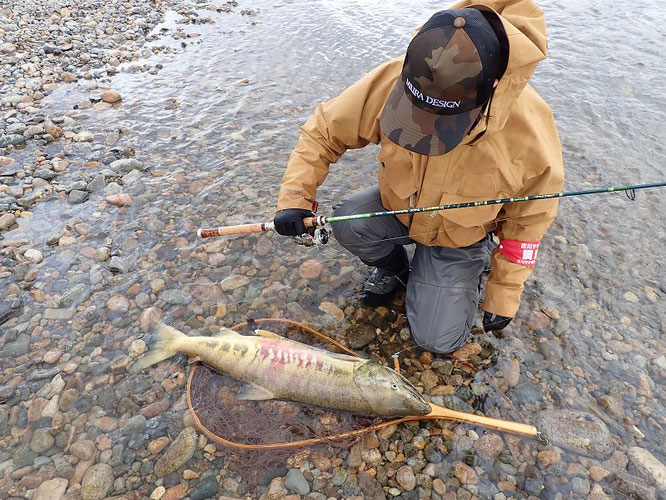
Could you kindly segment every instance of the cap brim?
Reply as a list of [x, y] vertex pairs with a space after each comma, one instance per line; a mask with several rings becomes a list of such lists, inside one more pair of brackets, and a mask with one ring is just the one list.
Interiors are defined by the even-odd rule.
[[469, 111], [451, 115], [442, 115], [430, 113], [414, 106], [405, 93], [403, 79], [399, 77], [386, 103], [380, 118], [380, 125], [382, 132], [389, 140], [410, 151], [427, 156], [437, 156], [446, 154], [460, 144], [474, 124], [483, 107], [475, 108]]

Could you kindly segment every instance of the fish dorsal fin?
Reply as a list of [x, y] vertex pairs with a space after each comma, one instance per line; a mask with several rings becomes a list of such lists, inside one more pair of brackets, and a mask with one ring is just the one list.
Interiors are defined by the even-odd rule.
[[266, 330], [258, 329], [257, 329], [253, 332], [257, 335], [265, 338], [278, 339], [282, 339], [284, 338], [275, 333]]
[[223, 327], [214, 335], [215, 337], [231, 335], [239, 336], [241, 335], [237, 332], [231, 329], [224, 327]]
[[330, 356], [340, 360], [356, 362], [367, 361], [367, 360], [361, 357], [353, 356], [346, 354], [339, 353], [335, 353], [330, 351], [324, 350]]
[[246, 382], [248, 383], [243, 384], [236, 397], [237, 400], [266, 400], [273, 399], [275, 396], [271, 392], [264, 388], [251, 382]]

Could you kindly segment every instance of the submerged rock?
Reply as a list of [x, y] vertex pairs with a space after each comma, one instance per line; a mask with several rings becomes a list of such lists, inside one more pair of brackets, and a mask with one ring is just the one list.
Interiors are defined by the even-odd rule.
[[607, 427], [601, 420], [590, 414], [574, 410], [544, 410], [537, 415], [535, 425], [541, 433], [550, 443], [584, 455], [600, 458], [606, 458], [611, 455], [615, 448], [615, 444]]

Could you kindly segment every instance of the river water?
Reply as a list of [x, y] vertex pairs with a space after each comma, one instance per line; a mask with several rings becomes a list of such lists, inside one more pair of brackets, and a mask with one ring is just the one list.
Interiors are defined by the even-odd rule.
[[[48, 156], [63, 152], [71, 165], [59, 179], [63, 187], [91, 177], [104, 167], [97, 164], [111, 148], [132, 148], [146, 170], [125, 180], [123, 190], [134, 198], [131, 206], [119, 208], [105, 204], [101, 192], [74, 206], [61, 193], [41, 202], [2, 242], [22, 242], [45, 253], [24, 296], [25, 312], [0, 327], [6, 346], [30, 337], [30, 353], [3, 357], [0, 383], [25, 387], [10, 400], [3, 433], [8, 447], [0, 462], [31, 447], [29, 438], [14, 429], [50, 428], [57, 442], [45, 455], [62, 455], [55, 426], [43, 418], [28, 420], [27, 413], [45, 379], [25, 383], [35, 371], [56, 368], [68, 386], [82, 393], [68, 420], [87, 412], [124, 421], [128, 408], [118, 402], [130, 398], [138, 408], [155, 401], [168, 401], [174, 421], [183, 415], [182, 384], [169, 389], [147, 375], [126, 375], [131, 342], [145, 336], [145, 310], [155, 307], [183, 331], [211, 332], [249, 317], [290, 317], [341, 339], [365, 324], [400, 331], [404, 309], [399, 300], [387, 311], [364, 311], [355, 295], [368, 272], [333, 240], [328, 246], [305, 249], [276, 234], [201, 241], [195, 236], [198, 227], [271, 219], [284, 166], [302, 125], [318, 102], [331, 98], [376, 65], [403, 52], [413, 30], [443, 5], [439, 2], [319, 1], [255, 1], [231, 13], [198, 12], [215, 23], [179, 25], [180, 15], [171, 12], [163, 27], [200, 36], [154, 41], [178, 48], [172, 56], [151, 56], [136, 63], [162, 67], [151, 74], [126, 68], [107, 82], [124, 96], [121, 107], [106, 110], [75, 109], [90, 93], [83, 83], [62, 85], [48, 97], [48, 111], [71, 110], [74, 132], [86, 130], [94, 134], [93, 143], [56, 142], [45, 149]], [[483, 430], [460, 426], [443, 464], [463, 460], [476, 467], [479, 483], [463, 485], [445, 474], [448, 495], [483, 498], [585, 496], [592, 490], [614, 491], [607, 479], [590, 476], [594, 465], [613, 473], [625, 469], [627, 447], [639, 446], [665, 462], [666, 295], [666, 214], [662, 191], [638, 192], [634, 203], [619, 193], [561, 200], [558, 217], [543, 241], [540, 260], [526, 287], [518, 317], [500, 338], [480, 333], [471, 339], [493, 349], [492, 363], [473, 381], [484, 383], [492, 376], [513, 404], [509, 405], [497, 391], [473, 398], [462, 384], [455, 393], [489, 416], [529, 421], [533, 412], [548, 408], [572, 408], [597, 414], [608, 426], [619, 449], [612, 462], [597, 461], [560, 450], [559, 464], [541, 466], [536, 454], [546, 447], [525, 442], [516, 453], [509, 442], [499, 458], [488, 460], [478, 456], [474, 443]], [[554, 110], [563, 146], [567, 190], [663, 180], [666, 94], [662, 48], [666, 45], [666, 4], [652, 0], [629, 2], [550, 0], [541, 2], [549, 26], [549, 58], [540, 64], [532, 83]], [[345, 154], [318, 193], [321, 214], [346, 195], [375, 182], [375, 147]], [[99, 253], [105, 248], [128, 266], [114, 274]], [[520, 378], [510, 385], [502, 374], [515, 359], [520, 367]], [[30, 146], [12, 155], [27, 163], [39, 153]], [[54, 365], [42, 362], [45, 352], [58, 349], [65, 353]], [[150, 495], [150, 474], [129, 471]], [[84, 438], [95, 439], [103, 432], [91, 425], [80, 427]], [[150, 440], [167, 433], [166, 423], [155, 424]], [[3, 290], [19, 279], [7, 272], [0, 280]], [[58, 246], [46, 246], [48, 238], [72, 235]], [[364, 349], [379, 355], [382, 335]], [[241, 9], [254, 8], [254, 15], [241, 15]]]

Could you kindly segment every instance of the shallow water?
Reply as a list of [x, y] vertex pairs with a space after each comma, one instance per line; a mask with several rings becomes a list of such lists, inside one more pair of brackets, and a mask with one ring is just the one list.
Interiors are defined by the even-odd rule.
[[[403, 52], [414, 29], [442, 4], [380, 1], [320, 1], [254, 1], [257, 16], [199, 11], [215, 24], [178, 24], [178, 14], [169, 15], [165, 26], [201, 36], [170, 41], [176, 48], [183, 39], [188, 45], [172, 56], [153, 56], [137, 64], [164, 65], [156, 74], [126, 70], [108, 81], [124, 97], [120, 108], [107, 110], [74, 110], [75, 130], [89, 130], [96, 136], [93, 143], [56, 142], [45, 149], [49, 156], [63, 151], [72, 164], [59, 179], [64, 186], [103, 168], [83, 164], [97, 160], [111, 147], [133, 147], [148, 170], [124, 189], [135, 200], [129, 208], [106, 207], [102, 193], [93, 193], [87, 202], [74, 206], [57, 194], [32, 209], [33, 216], [5, 235], [4, 243], [23, 240], [46, 255], [28, 294], [24, 313], [0, 327], [8, 343], [27, 333], [34, 344], [32, 354], [2, 359], [2, 385], [42, 367], [43, 352], [59, 346], [78, 365], [75, 385], [90, 388], [88, 406], [121, 418], [116, 401], [135, 392], [139, 403], [165, 397], [177, 406], [182, 391], [162, 392], [143, 375], [129, 380], [123, 375], [129, 343], [143, 334], [139, 318], [144, 309], [155, 305], [182, 330], [211, 330], [251, 317], [287, 316], [335, 334], [357, 328], [357, 321], [386, 326], [388, 321], [359, 312], [355, 291], [367, 272], [333, 241], [327, 247], [304, 249], [276, 235], [198, 242], [195, 231], [198, 227], [271, 219], [283, 169], [302, 125], [318, 102], [331, 98], [376, 65]], [[625, 446], [639, 445], [664, 460], [665, 425], [664, 370], [666, 219], [662, 191], [639, 192], [633, 204], [622, 193], [561, 200], [558, 218], [544, 239], [539, 262], [525, 290], [519, 315], [500, 340], [490, 335], [476, 336], [497, 348], [496, 364], [475, 380], [483, 383], [511, 358], [520, 360], [521, 380], [511, 389], [500, 384], [513, 406], [491, 391], [476, 408], [497, 417], [529, 420], [531, 412], [546, 408], [573, 408], [602, 415], [618, 442]], [[567, 190], [663, 180], [666, 92], [662, 48], [666, 43], [666, 4], [659, 2], [589, 2], [541, 1], [549, 27], [549, 58], [540, 65], [532, 84], [553, 108], [563, 145]], [[375, 147], [349, 152], [333, 169], [318, 195], [321, 214], [349, 193], [375, 182]], [[547, 486], [543, 495], [572, 494], [569, 473], [534, 468], [526, 452], [516, 466], [523, 478], [535, 478]], [[48, 97], [47, 110], [69, 110], [89, 96], [83, 84], [62, 85]], [[127, 273], [113, 274], [94, 258], [94, 250], [106, 246], [130, 265]], [[87, 291], [75, 311], [58, 319], [58, 299], [78, 284]], [[488, 471], [497, 469], [463, 446], [443, 458], [449, 463], [464, 457]], [[49, 235], [68, 230], [78, 238], [68, 247], [46, 247]], [[319, 278], [306, 279], [298, 269], [307, 259], [323, 263]], [[480, 498], [494, 495], [503, 472], [486, 473], [493, 478], [476, 491]], [[609, 393], [620, 400], [620, 414], [611, 414], [598, 400]], [[341, 321], [319, 310], [322, 302], [333, 304], [346, 315]], [[12, 155], [27, 164], [38, 154], [30, 145]], [[128, 297], [128, 304], [114, 311], [108, 301], [119, 294]], [[90, 225], [86, 235], [77, 236], [76, 221]], [[238, 286], [224, 280], [235, 275], [248, 277]], [[183, 292], [173, 299], [164, 294], [163, 287]], [[0, 277], [0, 288], [8, 287], [14, 276]], [[563, 464], [576, 463], [579, 457], [563, 454]], [[516, 496], [526, 496], [524, 482], [518, 481]], [[14, 438], [9, 448], [20, 449], [25, 443]], [[117, 145], [108, 145], [118, 131]], [[30, 391], [19, 398], [30, 401]]]

